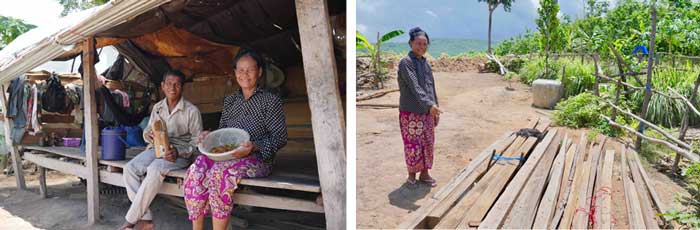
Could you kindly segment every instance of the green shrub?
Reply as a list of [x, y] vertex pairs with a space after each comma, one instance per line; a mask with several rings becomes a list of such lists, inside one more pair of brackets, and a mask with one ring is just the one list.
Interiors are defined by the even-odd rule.
[[692, 229], [696, 229], [700, 228], [700, 162], [694, 162], [688, 168], [683, 171], [683, 175], [688, 183], [686, 187], [691, 196], [686, 198], [682, 198], [680, 201], [684, 206], [689, 207], [685, 210], [680, 210], [672, 209], [662, 214], [667, 222], [675, 221], [680, 224]]
[[[584, 92], [560, 102], [557, 105], [554, 114], [554, 120], [557, 125], [575, 128], [593, 128], [599, 132], [612, 137], [619, 136], [623, 134], [622, 130], [611, 126], [601, 115], [611, 117], [612, 112], [612, 108], [606, 104], [603, 99], [588, 92]], [[619, 113], [616, 118], [616, 122], [624, 125], [627, 124], [634, 124]], [[620, 107], [625, 108], [629, 107], [626, 103], [621, 103]]]
[[[652, 93], [649, 103], [647, 115], [647, 120], [656, 124], [666, 127], [671, 128], [679, 126], [682, 120], [682, 117], [686, 110], [686, 104], [681, 100], [669, 98], [655, 93]], [[661, 67], [654, 70], [652, 76], [652, 87], [657, 90], [669, 95], [672, 95], [668, 88], [669, 86], [687, 98], [690, 98], [694, 81], [699, 71], [683, 71], [675, 69]], [[632, 102], [641, 106], [643, 102], [644, 90], [636, 90], [631, 96]], [[691, 124], [697, 124], [700, 119], [696, 114], [691, 113]], [[632, 79], [626, 80], [633, 85], [640, 86], [637, 82]], [[644, 81], [647, 76], [639, 76]], [[697, 107], [697, 97], [694, 103]]]

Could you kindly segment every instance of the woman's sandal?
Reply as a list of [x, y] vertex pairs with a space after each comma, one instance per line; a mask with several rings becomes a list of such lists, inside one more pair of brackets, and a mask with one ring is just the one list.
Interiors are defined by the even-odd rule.
[[420, 181], [428, 184], [432, 187], [436, 187], [437, 185], [437, 181], [433, 178], [429, 178], [431, 179], [420, 179]]
[[407, 184], [411, 185], [415, 185], [417, 182], [418, 181], [414, 178], [408, 178], [406, 181]]

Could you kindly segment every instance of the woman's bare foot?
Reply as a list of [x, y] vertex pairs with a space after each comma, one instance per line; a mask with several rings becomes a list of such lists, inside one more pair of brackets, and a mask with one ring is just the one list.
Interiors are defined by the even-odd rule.
[[136, 225], [137, 226], [139, 226], [135, 229], [144, 230], [154, 230], [155, 228], [152, 220], [139, 220]]
[[133, 230], [135, 228], [136, 224], [129, 223], [128, 221], [124, 223], [119, 229], [120, 230]]
[[416, 173], [409, 173], [406, 182], [407, 183], [410, 185], [415, 185], [417, 181], [416, 178]]
[[437, 185], [437, 181], [433, 178], [430, 175], [427, 171], [424, 171], [420, 173], [419, 179], [420, 181], [428, 184], [432, 187], [436, 187]]

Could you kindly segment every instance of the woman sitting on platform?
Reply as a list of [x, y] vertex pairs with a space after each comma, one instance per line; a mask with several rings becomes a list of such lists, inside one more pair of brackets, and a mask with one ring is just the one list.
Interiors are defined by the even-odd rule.
[[[272, 165], [275, 153], [287, 143], [287, 131], [283, 109], [282, 102], [278, 96], [263, 89], [261, 85], [264, 81], [262, 78], [265, 65], [263, 58], [255, 51], [250, 49], [241, 49], [234, 59], [234, 67], [236, 79], [240, 87], [234, 94], [225, 97], [219, 128], [240, 128], [250, 133], [251, 141], [241, 144], [242, 150], [233, 152], [234, 160], [216, 162], [204, 155], [198, 156], [193, 164], [188, 169], [184, 184], [185, 201], [189, 215], [189, 219], [193, 221], [193, 229], [203, 229], [204, 215], [211, 210], [213, 229], [226, 229], [233, 204], [234, 191], [242, 178], [263, 177], [269, 175]], [[205, 131], [198, 138], [199, 143], [209, 132]]]

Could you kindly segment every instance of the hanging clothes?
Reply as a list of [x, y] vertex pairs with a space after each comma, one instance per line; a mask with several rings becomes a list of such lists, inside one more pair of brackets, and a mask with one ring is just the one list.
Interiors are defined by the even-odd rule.
[[40, 119], [40, 114], [41, 108], [39, 104], [39, 89], [36, 84], [33, 84], [31, 89], [32, 95], [32, 99], [31, 122], [32, 131], [29, 133], [32, 135], [36, 135], [40, 133], [41, 133], [42, 129]]
[[130, 106], [130, 99], [128, 94], [118, 89], [116, 89], [112, 91], [113, 96], [115, 94], [116, 94], [122, 98], [122, 103], [121, 105], [125, 108], [129, 108]]
[[19, 77], [12, 80], [10, 85], [8, 89], [9, 96], [8, 101], [8, 111], [6, 111], [8, 118], [12, 119], [13, 123], [13, 128], [11, 131], [12, 139], [15, 144], [19, 144], [21, 141], [24, 135], [27, 120], [26, 119], [26, 111], [27, 107], [25, 102], [26, 100], [24, 87], [25, 85], [26, 76], [23, 75]]
[[98, 88], [96, 92], [104, 103], [104, 107], [101, 114], [101, 120], [106, 123], [110, 125], [120, 125], [133, 126], [138, 124], [143, 118], [147, 116], [150, 111], [146, 110], [140, 113], [136, 114], [130, 114], [122, 107], [123, 103], [121, 102], [123, 99], [120, 95], [116, 96], [111, 93], [106, 87], [102, 86], [103, 87]]

